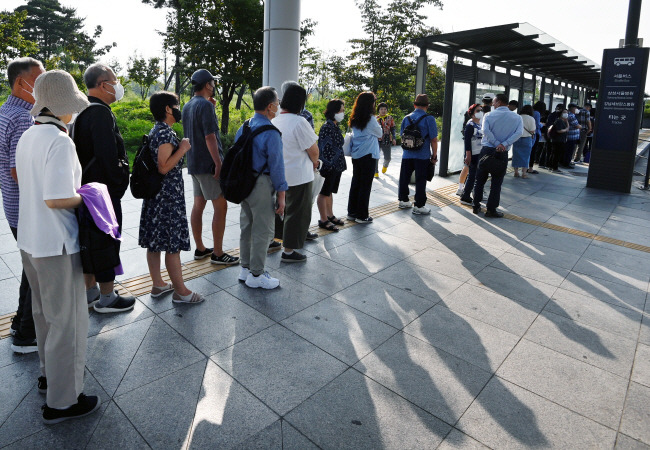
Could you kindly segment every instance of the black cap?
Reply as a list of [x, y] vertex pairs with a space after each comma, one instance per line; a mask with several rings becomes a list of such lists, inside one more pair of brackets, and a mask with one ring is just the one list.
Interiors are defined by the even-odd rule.
[[578, 105], [574, 103], [570, 103], [568, 106], [568, 109], [575, 108], [579, 108], [579, 106]]
[[211, 81], [215, 81], [216, 79], [208, 70], [204, 69], [199, 69], [193, 73], [191, 77], [191, 81], [192, 85], [201, 85], [207, 83]]

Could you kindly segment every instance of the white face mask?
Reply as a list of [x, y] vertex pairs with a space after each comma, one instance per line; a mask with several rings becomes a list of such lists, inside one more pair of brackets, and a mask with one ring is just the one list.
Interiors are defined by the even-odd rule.
[[[110, 84], [112, 85], [111, 86], [114, 90], [114, 92], [112, 93], [115, 97], [115, 101], [119, 101], [123, 98], [124, 94], [124, 88], [118, 80], [115, 85]], [[107, 92], [111, 93], [108, 91], [107, 91]]]
[[78, 117], [78, 113], [73, 113], [71, 116], [71, 118], [69, 122], [68, 123], [69, 125], [74, 123], [77, 117]]
[[31, 96], [35, 98], [34, 95], [34, 87], [30, 84], [24, 79], [22, 80], [33, 90], [29, 91], [25, 90], [26, 89], [21, 88], [23, 91], [27, 93]]
[[344, 118], [345, 114], [344, 112], [340, 112], [336, 114], [335, 114], [334, 118], [336, 122], [341, 122]]
[[276, 110], [274, 112], [274, 118], [279, 116], [281, 112], [279, 105], [274, 105], [276, 106]]
[[481, 111], [477, 112], [474, 115], [475, 118], [480, 119], [483, 117], [484, 113]]
[[561, 117], [566, 119], [567, 117], [568, 119], [568, 113], [563, 113], [561, 116]]

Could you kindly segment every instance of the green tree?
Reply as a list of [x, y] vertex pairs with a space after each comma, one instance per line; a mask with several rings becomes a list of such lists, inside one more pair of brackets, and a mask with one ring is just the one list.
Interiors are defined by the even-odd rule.
[[77, 16], [75, 9], [62, 6], [58, 0], [30, 0], [27, 4], [16, 8], [15, 12], [25, 12], [26, 16], [22, 28], [21, 33], [25, 38], [38, 44], [38, 52], [34, 55], [45, 62], [47, 68], [59, 68], [69, 71], [76, 69], [81, 71], [96, 61], [97, 57], [105, 54], [117, 44], [96, 48], [97, 42], [103, 31], [101, 26], [96, 27], [92, 36], [85, 32], [83, 28], [85, 19]]
[[179, 0], [179, 9], [177, 14], [168, 14], [167, 29], [165, 33], [165, 47], [173, 52], [177, 47], [183, 57], [183, 74], [186, 79], [198, 68], [207, 68], [218, 78], [219, 102], [221, 113], [221, 132], [225, 134], [228, 130], [230, 113], [230, 104], [237, 91], [247, 84], [253, 91], [261, 84], [262, 58], [263, 4], [261, 0]]
[[8, 63], [13, 59], [24, 56], [29, 56], [37, 52], [38, 48], [36, 43], [27, 39], [20, 33], [26, 16], [26, 12], [16, 12], [4, 11], [0, 13], [0, 94], [5, 87], [5, 74]]
[[334, 71], [339, 84], [346, 90], [360, 90], [366, 88], [376, 93], [379, 99], [403, 110], [411, 108], [415, 73], [416, 49], [410, 44], [410, 39], [438, 33], [436, 29], [425, 25], [426, 18], [421, 9], [429, 5], [442, 7], [442, 0], [391, 0], [387, 6], [377, 0], [355, 0], [356, 5], [360, 8], [362, 16], [362, 26], [366, 36], [362, 38], [349, 40], [353, 51], [344, 59], [336, 56], [332, 63], [341, 70]]
[[151, 87], [161, 75], [160, 62], [160, 58], [154, 57], [147, 60], [142, 57], [132, 56], [129, 60], [127, 66], [127, 72], [129, 80], [133, 82], [139, 86], [141, 99], [145, 100], [147, 97]]

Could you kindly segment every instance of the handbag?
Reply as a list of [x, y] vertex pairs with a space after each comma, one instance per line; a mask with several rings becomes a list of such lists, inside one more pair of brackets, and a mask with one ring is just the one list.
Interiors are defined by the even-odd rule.
[[435, 173], [435, 164], [430, 160], [428, 161], [429, 163], [427, 169], [427, 177], [426, 175], [427, 181], [432, 181], [433, 178]]
[[351, 156], [351, 146], [352, 132], [347, 132], [345, 136], [343, 146], [343, 150], [344, 156]]

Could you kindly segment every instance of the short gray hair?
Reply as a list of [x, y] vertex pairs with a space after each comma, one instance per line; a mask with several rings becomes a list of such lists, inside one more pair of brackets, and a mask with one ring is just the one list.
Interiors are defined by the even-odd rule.
[[284, 82], [283, 83], [281, 87], [281, 92], [280, 96], [283, 97], [285, 93], [289, 86], [300, 86], [300, 84], [295, 81], [292, 80], [288, 80]]
[[113, 71], [108, 65], [97, 63], [92, 65], [87, 68], [84, 74], [84, 82], [87, 88], [90, 89], [97, 87], [97, 83], [99, 79], [103, 76], [108, 77]]
[[33, 58], [29, 57], [22, 57], [24, 58], [19, 58], [12, 61], [8, 64], [7, 69], [8, 80], [9, 84], [12, 89], [15, 82], [18, 77], [23, 75], [30, 71], [32, 67], [37, 67], [44, 68], [41, 62]]

